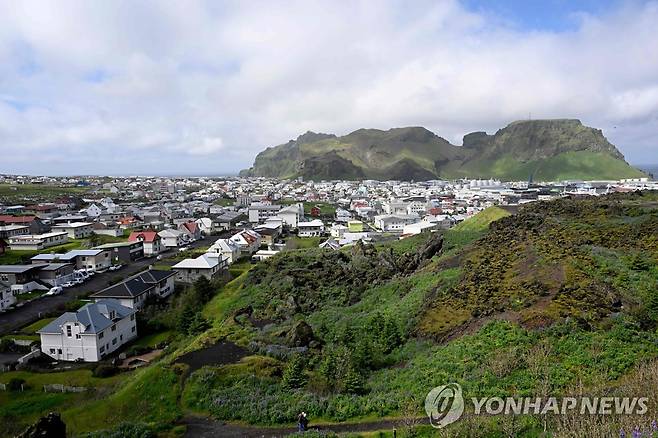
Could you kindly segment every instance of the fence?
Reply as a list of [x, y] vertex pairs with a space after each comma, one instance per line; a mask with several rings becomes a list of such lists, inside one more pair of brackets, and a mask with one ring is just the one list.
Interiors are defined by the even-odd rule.
[[43, 385], [44, 392], [60, 392], [64, 393], [66, 392], [77, 393], [84, 392], [88, 390], [88, 388], [84, 387], [67, 386], [62, 384], [51, 384], [49, 385]]

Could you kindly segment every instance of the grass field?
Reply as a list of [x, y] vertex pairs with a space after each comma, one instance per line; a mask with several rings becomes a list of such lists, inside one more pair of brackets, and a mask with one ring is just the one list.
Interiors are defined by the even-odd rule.
[[28, 201], [36, 202], [44, 200], [51, 200], [56, 197], [70, 195], [81, 195], [89, 192], [93, 189], [90, 187], [61, 186], [34, 184], [0, 184], [0, 202], [11, 203], [9, 202]]

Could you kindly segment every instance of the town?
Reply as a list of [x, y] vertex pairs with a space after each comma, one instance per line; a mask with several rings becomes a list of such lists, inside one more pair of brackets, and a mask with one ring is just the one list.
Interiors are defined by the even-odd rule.
[[[140, 336], [136, 328], [140, 310], [154, 298], [164, 301], [180, 287], [192, 285], [203, 277], [211, 282], [231, 279], [231, 266], [258, 262], [287, 250], [314, 247], [333, 251], [360, 242], [383, 242], [450, 228], [492, 205], [512, 210], [523, 204], [570, 195], [585, 196], [658, 188], [657, 183], [646, 178], [619, 181], [544, 183], [523, 182], [505, 183], [495, 180], [472, 180], [411, 182], [391, 181], [313, 181], [231, 177], [221, 178], [167, 178], [163, 177], [79, 178], [26, 177], [5, 175], [0, 177], [5, 202], [0, 207], [0, 327], [6, 352], [22, 346], [24, 354], [8, 354], [0, 365], [9, 370], [45, 354], [54, 362], [95, 362], [112, 359]], [[25, 332], [24, 327], [35, 327], [39, 329]], [[57, 315], [57, 309], [68, 310]]]

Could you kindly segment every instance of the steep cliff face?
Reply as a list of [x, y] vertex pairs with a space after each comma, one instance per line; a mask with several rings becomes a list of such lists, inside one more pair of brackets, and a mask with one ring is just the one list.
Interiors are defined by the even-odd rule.
[[468, 177], [479, 178], [526, 179], [530, 177], [547, 180], [572, 179], [614, 179], [642, 176], [642, 172], [629, 166], [620, 152], [605, 138], [600, 130], [585, 126], [578, 120], [570, 119], [515, 121], [491, 136], [484, 132], [473, 132], [465, 136], [461, 147], [453, 145], [443, 138], [422, 127], [395, 128], [386, 131], [374, 129], [360, 129], [342, 137], [308, 132], [285, 144], [266, 149], [257, 156], [253, 167], [242, 172], [241, 175], [287, 178], [301, 176], [311, 179], [384, 179], [419, 180]]

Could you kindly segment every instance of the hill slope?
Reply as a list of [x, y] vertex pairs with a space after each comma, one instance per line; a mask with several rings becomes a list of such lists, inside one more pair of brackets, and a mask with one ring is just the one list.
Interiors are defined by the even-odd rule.
[[456, 146], [426, 129], [421, 127], [394, 128], [387, 131], [372, 129], [360, 129], [340, 138], [333, 135], [308, 132], [285, 144], [266, 149], [256, 157], [253, 167], [240, 173], [243, 175], [289, 178], [301, 176], [310, 179], [382, 179], [423, 180], [441, 178], [449, 179], [465, 177], [482, 178], [500, 178], [504, 180], [525, 180], [532, 176], [536, 180], [586, 179], [614, 179], [643, 176], [642, 172], [629, 166], [620, 152], [603, 136], [602, 131], [584, 126], [578, 119], [516, 121], [492, 135], [479, 131], [464, 136], [463, 146]]

